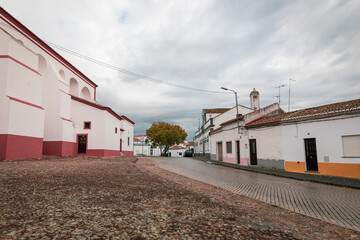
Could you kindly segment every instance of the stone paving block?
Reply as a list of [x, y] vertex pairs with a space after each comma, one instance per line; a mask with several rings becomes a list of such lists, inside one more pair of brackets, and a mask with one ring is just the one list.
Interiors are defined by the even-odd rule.
[[285, 178], [258, 173], [229, 168], [200, 161], [189, 158], [152, 158], [157, 165], [162, 168], [187, 177], [205, 182], [248, 197], [252, 198], [290, 210], [299, 213], [314, 217], [341, 226], [360, 231], [360, 190], [317, 183], [301, 181], [293, 179]]

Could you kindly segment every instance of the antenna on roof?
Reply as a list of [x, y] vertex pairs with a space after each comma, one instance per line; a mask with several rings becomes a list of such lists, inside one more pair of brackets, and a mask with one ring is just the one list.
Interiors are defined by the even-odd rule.
[[280, 107], [281, 100], [280, 99], [280, 90], [281, 88], [286, 86], [286, 84], [284, 84], [274, 87], [279, 89], [279, 95], [275, 97], [279, 98], [278, 99], [279, 107]]
[[290, 103], [291, 89], [291, 81], [295, 82], [296, 81], [290, 78], [289, 79], [289, 89], [288, 104], [288, 112], [290, 112]]

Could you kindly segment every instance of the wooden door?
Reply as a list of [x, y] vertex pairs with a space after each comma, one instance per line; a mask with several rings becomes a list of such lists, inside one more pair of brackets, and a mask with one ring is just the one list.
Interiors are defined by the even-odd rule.
[[250, 150], [250, 164], [253, 165], [257, 165], [257, 152], [256, 143], [256, 139], [251, 139], [249, 140]]
[[218, 155], [218, 161], [223, 161], [223, 153], [222, 155], [223, 151], [222, 146], [222, 142], [218, 142], [220, 143], [217, 143]]
[[318, 171], [317, 150], [316, 152], [316, 139], [314, 138], [310, 138], [308, 139], [304, 139], [305, 144], [305, 148], [306, 164], [307, 171]]
[[236, 141], [236, 154], [237, 164], [240, 164], [240, 141]]
[[87, 144], [87, 136], [85, 135], [78, 135], [78, 153], [83, 154], [87, 153], [86, 152]]
[[120, 137], [120, 152], [122, 152], [122, 139]]

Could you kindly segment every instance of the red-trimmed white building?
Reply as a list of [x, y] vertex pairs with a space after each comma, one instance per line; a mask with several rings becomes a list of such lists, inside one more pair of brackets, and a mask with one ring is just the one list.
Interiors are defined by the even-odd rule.
[[2, 8], [0, 7], [0, 153], [0, 159], [39, 158], [43, 155], [49, 155], [66, 156], [79, 155], [109, 157], [123, 155], [133, 155], [133, 140], [134, 122], [125, 116], [119, 115], [110, 108], [103, 106], [96, 102], [96, 91], [97, 85]]
[[169, 147], [168, 154], [169, 152], [169, 157], [184, 157], [184, 154], [187, 149], [186, 147], [179, 145], [176, 145]]
[[134, 138], [134, 156], [160, 156], [161, 154], [161, 149], [158, 147], [154, 148], [150, 142], [147, 142], [147, 138], [148, 139], [146, 134], [141, 134], [143, 135], [135, 135]]

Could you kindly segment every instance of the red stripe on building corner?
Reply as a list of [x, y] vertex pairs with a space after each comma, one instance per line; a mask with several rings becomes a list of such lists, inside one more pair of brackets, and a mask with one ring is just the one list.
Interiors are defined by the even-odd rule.
[[16, 59], [8, 55], [0, 55], [0, 58], [6, 58], [10, 59], [26, 68], [32, 71], [40, 76], [42, 75], [37, 71], [23, 63]]
[[68, 95], [70, 95], [70, 94], [60, 89], [58, 90]]
[[30, 106], [41, 109], [42, 110], [43, 110], [45, 109], [41, 107], [41, 106], [30, 103], [19, 99], [13, 97], [7, 96], [10, 100], [16, 101]]
[[61, 117], [61, 119], [66, 121], [73, 122], [69, 119], [68, 119]]

